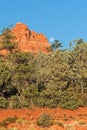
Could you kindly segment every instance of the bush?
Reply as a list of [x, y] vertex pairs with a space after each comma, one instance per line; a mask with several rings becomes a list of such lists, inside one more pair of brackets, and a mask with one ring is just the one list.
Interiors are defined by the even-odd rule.
[[59, 121], [57, 124], [63, 128], [64, 128], [63, 122]]
[[15, 123], [17, 119], [17, 117], [15, 116], [11, 117], [8, 117], [0, 122], [0, 127], [6, 127], [7, 125], [7, 124], [11, 123]]
[[7, 108], [8, 106], [8, 102], [4, 97], [0, 97], [0, 108]]
[[[36, 106], [43, 107], [56, 108], [58, 105], [58, 95], [59, 97], [58, 93], [54, 92], [56, 93], [54, 96], [53, 92], [53, 90], [51, 94], [50, 94], [46, 92], [41, 92], [37, 99], [36, 100], [36, 104], [35, 102]], [[52, 94], [53, 94], [53, 95], [52, 96]]]
[[50, 108], [56, 108], [58, 104], [56, 103], [55, 99], [49, 99], [51, 100], [46, 100], [45, 105]]
[[36, 123], [37, 123], [37, 125], [45, 127], [47, 127], [52, 124], [52, 119], [51, 115], [45, 113], [41, 115], [38, 119]]
[[76, 130], [75, 126], [71, 125], [68, 125], [66, 128], [66, 130]]
[[9, 100], [9, 107], [12, 108], [20, 108], [21, 106], [18, 96], [11, 96]]
[[3, 127], [1, 127], [0, 130], [7, 130], [7, 128]]
[[75, 96], [71, 94], [71, 95], [67, 93], [65, 93], [61, 96], [60, 105], [63, 109], [64, 108], [73, 110], [78, 108], [79, 106], [78, 100], [76, 96], [75, 98]]
[[41, 97], [38, 97], [36, 100], [35, 105], [39, 107], [45, 107], [46, 100]]
[[3, 120], [4, 121], [0, 121], [0, 127], [6, 127], [7, 125], [5, 121]]
[[21, 107], [29, 107], [30, 106], [30, 102], [26, 99], [24, 99], [21, 103]]
[[84, 106], [87, 106], [87, 93], [83, 94], [82, 96], [80, 96], [82, 101], [83, 101]]
[[12, 128], [8, 129], [10, 130], [20, 130], [18, 128], [14, 127]]
[[22, 125], [28, 123], [26, 119], [24, 118], [18, 118], [16, 121], [16, 123]]
[[79, 124], [81, 125], [85, 125], [86, 123], [86, 121], [81, 119], [80, 121], [79, 119]]
[[15, 123], [15, 122], [17, 119], [17, 117], [15, 116], [11, 117], [7, 117], [4, 121], [6, 123]]

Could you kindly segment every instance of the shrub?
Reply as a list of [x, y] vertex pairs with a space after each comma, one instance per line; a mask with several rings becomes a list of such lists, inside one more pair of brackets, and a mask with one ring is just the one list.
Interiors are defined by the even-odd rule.
[[1, 128], [0, 129], [1, 130], [8, 130], [4, 127], [3, 127]]
[[75, 126], [71, 125], [68, 125], [66, 128], [66, 130], [76, 130]]
[[80, 121], [79, 119], [79, 124], [81, 125], [85, 125], [86, 123], [86, 121], [81, 119]]
[[64, 128], [63, 122], [61, 121], [60, 120], [57, 124], [63, 128]]
[[71, 94], [71, 95], [68, 93], [66, 92], [61, 96], [60, 105], [63, 109], [64, 108], [73, 110], [78, 108], [79, 106], [78, 100], [76, 96], [75, 98], [75, 96]]
[[47, 127], [52, 124], [52, 119], [51, 115], [45, 113], [41, 115], [38, 119], [36, 123], [37, 123], [37, 125], [45, 127]]
[[64, 127], [63, 122], [62, 120], [53, 120], [53, 124], [55, 124], [59, 126]]
[[68, 118], [64, 118], [64, 121], [68, 121], [69, 119]]
[[51, 100], [46, 100], [46, 101], [45, 105], [50, 108], [56, 108], [58, 104], [56, 103], [55, 99], [49, 99]]
[[81, 96], [83, 97], [80, 96], [83, 102], [84, 106], [87, 106], [87, 93], [86, 93]]
[[15, 122], [17, 119], [17, 117], [15, 116], [11, 117], [8, 117], [0, 122], [0, 127], [6, 127], [8, 123], [15, 123]]
[[20, 118], [16, 120], [16, 123], [20, 124], [20, 125], [28, 123], [27, 122], [24, 118]]
[[21, 103], [21, 107], [29, 107], [30, 106], [30, 102], [26, 99], [24, 99]]
[[20, 130], [18, 128], [14, 127], [12, 128], [8, 129], [10, 130]]
[[0, 108], [7, 108], [8, 104], [7, 100], [3, 97], [0, 97]]
[[46, 100], [40, 96], [38, 94], [38, 97], [34, 100], [34, 104], [39, 107], [45, 107]]
[[3, 120], [4, 121], [0, 121], [0, 127], [6, 127], [7, 125], [5, 121]]
[[44, 97], [44, 93], [43, 95], [39, 96], [36, 101], [35, 104], [36, 106], [43, 107], [56, 108], [58, 105], [58, 103], [57, 103], [55, 98], [51, 97], [50, 99], [47, 99], [47, 97]]
[[20, 108], [21, 105], [19, 100], [18, 96], [14, 95], [16, 96], [11, 96], [9, 100], [9, 107], [12, 108]]
[[18, 128], [14, 127], [12, 128], [8, 129], [10, 130], [20, 130]]
[[11, 117], [7, 117], [4, 121], [6, 123], [15, 123], [15, 122], [17, 119], [17, 117], [15, 116]]

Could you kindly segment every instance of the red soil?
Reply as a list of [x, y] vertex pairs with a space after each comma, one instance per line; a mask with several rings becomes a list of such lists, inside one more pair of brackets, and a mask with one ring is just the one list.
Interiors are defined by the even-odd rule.
[[[10, 124], [8, 124], [8, 128], [10, 128], [15, 127], [20, 129], [18, 130], [87, 130], [87, 107], [83, 107], [85, 108], [80, 108], [76, 110], [72, 111], [73, 110], [66, 110], [59, 108], [54, 109], [44, 108], [34, 108], [30, 109], [24, 108], [26, 109], [16, 109], [14, 110], [10, 109], [4, 110], [0, 110], [0, 121], [1, 121], [7, 118], [7, 117], [11, 117], [16, 116], [19, 118], [17, 119], [22, 119], [24, 118], [28, 123], [29, 121], [28, 125], [26, 122], [26, 124], [22, 124], [22, 125], [16, 123]], [[36, 121], [38, 117], [42, 114], [44, 113], [47, 113], [51, 115], [56, 122], [61, 122], [64, 126], [65, 127], [60, 126], [57, 124], [51, 125], [51, 126], [47, 128], [43, 128], [36, 125]], [[83, 126], [81, 123], [82, 121], [86, 123]]]

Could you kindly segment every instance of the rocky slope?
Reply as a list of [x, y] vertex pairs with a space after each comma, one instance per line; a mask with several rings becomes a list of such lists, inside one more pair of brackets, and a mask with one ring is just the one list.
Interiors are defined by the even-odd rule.
[[44, 34], [41, 33], [39, 34], [35, 32], [30, 30], [27, 25], [21, 23], [17, 23], [12, 30], [13, 35], [16, 37], [16, 40], [18, 44], [18, 49], [19, 47], [20, 51], [29, 52], [27, 51], [32, 52], [36, 52], [34, 53], [40, 52], [38, 51], [45, 52], [46, 54], [47, 50], [47, 49], [50, 45], [47, 39], [44, 35]]

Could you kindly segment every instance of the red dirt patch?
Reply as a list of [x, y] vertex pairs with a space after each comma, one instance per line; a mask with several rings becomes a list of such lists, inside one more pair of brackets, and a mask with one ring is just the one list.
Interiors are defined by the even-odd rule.
[[[85, 108], [80, 108], [76, 110], [72, 111], [73, 110], [66, 110], [59, 108], [54, 109], [44, 108], [37, 108], [27, 109], [29, 108], [21, 109], [13, 109], [15, 110], [10, 109], [4, 110], [6, 109], [0, 110], [0, 121], [1, 121], [7, 118], [8, 117], [18, 116], [16, 117], [19, 119], [25, 119], [26, 121], [27, 122], [17, 123], [18, 122], [14, 123], [8, 124], [7, 128], [10, 128], [15, 127], [20, 129], [18, 130], [32, 130], [30, 129], [37, 130], [72, 130], [70, 129], [75, 130], [87, 130], [87, 107], [83, 107]], [[45, 113], [52, 115], [50, 116], [52, 116], [55, 123], [51, 126], [49, 128], [45, 128], [39, 127], [36, 125], [36, 121], [38, 117], [42, 114]], [[60, 121], [63, 126], [63, 128], [60, 124]], [[85, 124], [82, 124], [83, 123]]]

